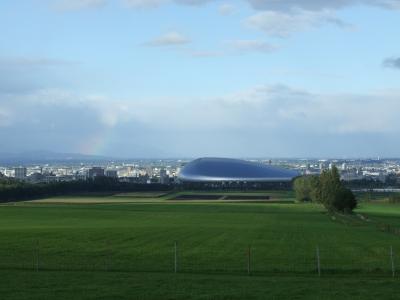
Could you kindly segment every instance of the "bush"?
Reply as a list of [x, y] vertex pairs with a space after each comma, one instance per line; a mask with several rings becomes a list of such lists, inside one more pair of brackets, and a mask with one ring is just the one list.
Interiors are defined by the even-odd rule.
[[392, 194], [390, 195], [388, 200], [390, 204], [391, 203], [395, 204], [396, 203], [400, 203], [400, 194], [396, 193], [397, 194]]
[[91, 193], [98, 192], [102, 193], [143, 191], [163, 191], [172, 190], [171, 186], [159, 184], [144, 184], [120, 182], [117, 179], [105, 177], [95, 177], [97, 178], [83, 181], [60, 182], [35, 184], [9, 179], [0, 179], [0, 202], [16, 201], [63, 195], [78, 193]]

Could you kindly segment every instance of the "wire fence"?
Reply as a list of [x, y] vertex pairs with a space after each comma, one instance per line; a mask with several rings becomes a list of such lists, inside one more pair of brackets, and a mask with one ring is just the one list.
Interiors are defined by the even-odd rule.
[[[17, 249], [1, 256], [0, 269], [5, 270], [33, 270], [38, 272], [43, 270], [64, 271], [113, 271], [136, 272], [159, 272], [184, 273], [260, 275], [277, 274], [306, 275], [321, 276], [333, 274], [351, 274], [396, 277], [397, 258], [395, 250], [392, 246], [359, 249], [342, 247], [337, 249], [319, 246], [311, 247], [307, 251], [293, 247], [290, 252], [286, 250], [281, 252], [263, 247], [252, 246], [223, 249], [196, 247], [186, 245], [176, 242], [158, 247], [154, 245], [131, 249], [114, 249], [111, 244], [98, 249], [91, 249], [90, 254], [82, 248], [82, 251], [68, 249], [54, 250], [41, 246], [38, 242], [33, 245], [32, 249]], [[292, 251], [293, 255], [287, 255]]]

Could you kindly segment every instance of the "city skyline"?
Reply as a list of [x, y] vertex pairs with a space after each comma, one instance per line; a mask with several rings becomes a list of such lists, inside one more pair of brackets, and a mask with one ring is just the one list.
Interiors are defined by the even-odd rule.
[[24, 1], [5, 1], [0, 4], [0, 31], [4, 43], [0, 43], [0, 137], [2, 141], [2, 152], [18, 152], [43, 150], [101, 155], [115, 157], [201, 157], [205, 156], [248, 157], [399, 157], [400, 120], [397, 116], [400, 106], [400, 46], [395, 37], [400, 26], [400, 2], [393, 0], [281, 1], [123, 0], [90, 0], [48, 1], [28, 0]]

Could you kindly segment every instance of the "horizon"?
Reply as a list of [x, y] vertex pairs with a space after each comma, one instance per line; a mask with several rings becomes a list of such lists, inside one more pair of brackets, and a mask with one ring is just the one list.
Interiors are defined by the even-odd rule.
[[[8, 160], [9, 159], [15, 159], [37, 160], [43, 159], [44, 161], [51, 160], [48, 158], [43, 158], [42, 155], [55, 155], [60, 157], [52, 159], [55, 161], [68, 161], [69, 159], [78, 161], [80, 158], [89, 161], [92, 159], [100, 161], [105, 161], [114, 160], [118, 161], [131, 160], [193, 160], [203, 158], [226, 158], [231, 159], [254, 160], [296, 160], [300, 161], [305, 160], [331, 161], [338, 160], [375, 160], [379, 161], [390, 160], [400, 160], [400, 157], [377, 157], [369, 156], [361, 157], [363, 156], [345, 157], [334, 157], [322, 156], [318, 157], [286, 156], [208, 156], [203, 156], [161, 157], [138, 157], [130, 156], [132, 157], [114, 156], [94, 155], [90, 154], [76, 153], [57, 152], [49, 150], [32, 150], [34, 151], [12, 152], [0, 152], [0, 163]], [[74, 158], [67, 158], [67, 156], [78, 156]]]
[[266, 1], [246, 0], [231, 1], [203, 0], [28, 0], [24, 1], [3, 1], [0, 5], [0, 33], [7, 42], [0, 45], [0, 135], [3, 154], [38, 151], [119, 157], [126, 159], [174, 157], [297, 158], [303, 157], [348, 159], [365, 158], [399, 158], [400, 108], [400, 47], [395, 37], [400, 26], [400, 5], [397, 1], [377, 0], [333, 0]]

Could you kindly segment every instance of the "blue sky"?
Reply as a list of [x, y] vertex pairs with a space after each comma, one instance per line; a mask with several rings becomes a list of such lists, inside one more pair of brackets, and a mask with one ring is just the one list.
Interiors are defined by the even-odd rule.
[[400, 42], [398, 38], [400, 25], [400, 0], [241, 0], [235, 1], [203, 0], [17, 0], [0, 2], [0, 136], [3, 152], [46, 150], [130, 157], [185, 157], [208, 156], [255, 157], [337, 157], [400, 156], [400, 119], [398, 115], [400, 108]]

